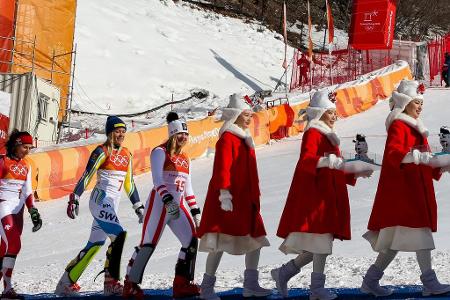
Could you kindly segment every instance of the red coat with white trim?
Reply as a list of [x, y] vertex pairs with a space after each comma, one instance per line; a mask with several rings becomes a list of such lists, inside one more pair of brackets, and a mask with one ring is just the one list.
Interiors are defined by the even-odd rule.
[[433, 184], [433, 178], [437, 180], [440, 178], [439, 168], [434, 170], [430, 167], [425, 165], [415, 165], [414, 163], [404, 164], [401, 163], [406, 154], [414, 147], [423, 145], [427, 148], [428, 144], [427, 139], [420, 134], [417, 130], [400, 120], [395, 120], [389, 127], [379, 182], [373, 207], [368, 226], [369, 230], [379, 231], [381, 229], [393, 226], [403, 226], [415, 228], [420, 228], [425, 227], [430, 228], [433, 232], [437, 230], [437, 208]]
[[[258, 173], [255, 153], [254, 149], [247, 145], [244, 140], [230, 132], [224, 132], [221, 136], [216, 144], [216, 151], [212, 177], [210, 181], [202, 215], [200, 227], [197, 234], [201, 238], [204, 234], [214, 232], [226, 234], [234, 236], [244, 236], [249, 235], [253, 237], [265, 236], [266, 234], [262, 218], [260, 214], [260, 195]], [[219, 198], [220, 189], [228, 189], [232, 196], [233, 210], [229, 212], [221, 210]]]
[[326, 168], [317, 168], [317, 164], [320, 158], [331, 152], [339, 155], [340, 151], [338, 146], [334, 146], [325, 135], [315, 128], [310, 128], [304, 133], [301, 146], [300, 158], [297, 164], [282, 216], [278, 227], [277, 236], [285, 238], [292, 232], [316, 233], [320, 234], [327, 233], [331, 233], [335, 238], [342, 239], [351, 239], [350, 222], [350, 213], [348, 193], [346, 184], [350, 184], [354, 185], [356, 181], [353, 174], [346, 175], [342, 171]]

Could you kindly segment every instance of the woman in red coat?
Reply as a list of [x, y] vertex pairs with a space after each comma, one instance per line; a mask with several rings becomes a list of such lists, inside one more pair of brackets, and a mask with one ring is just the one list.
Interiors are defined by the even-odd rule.
[[379, 253], [375, 263], [371, 265], [364, 277], [361, 290], [376, 296], [386, 296], [392, 293], [392, 290], [379, 286], [379, 281], [383, 275], [383, 272], [394, 258], [398, 251], [416, 252], [418, 264], [422, 273], [420, 277], [423, 284], [423, 296], [450, 292], [450, 286], [439, 283], [431, 265], [431, 250], [435, 248], [432, 233], [437, 230], [437, 207], [432, 179], [440, 179], [441, 169], [433, 169], [427, 165], [432, 155], [429, 149], [427, 140], [428, 132], [419, 117], [422, 110], [424, 88], [416, 81], [402, 80], [397, 89], [391, 97], [391, 111], [386, 120], [387, 138], [378, 188], [368, 225], [368, 231], [364, 236], [370, 243], [374, 251]]
[[220, 137], [217, 143], [212, 177], [209, 184], [198, 234], [200, 241], [199, 251], [209, 252], [206, 264], [206, 269], [201, 286], [201, 298], [209, 300], [221, 299], [214, 293], [215, 274], [224, 251], [235, 256], [245, 254], [246, 269], [244, 273], [244, 297], [261, 297], [268, 296], [272, 292], [259, 286], [257, 270], [261, 248], [269, 245], [260, 211], [260, 193], [255, 152], [253, 139], [247, 130], [251, 122], [253, 113], [250, 106], [238, 94], [233, 94], [227, 107], [223, 109], [222, 118], [225, 122], [219, 132]]
[[311, 292], [310, 299], [333, 299], [338, 297], [324, 288], [325, 277], [324, 272], [326, 257], [332, 253], [333, 239], [349, 240], [351, 236], [350, 227], [350, 213], [347, 184], [354, 185], [358, 176], [370, 176], [371, 172], [356, 175], [346, 174], [340, 170], [343, 163], [339, 148], [339, 140], [333, 128], [337, 118], [333, 95], [325, 89], [314, 94], [307, 110], [308, 124], [303, 135], [300, 157], [294, 175], [281, 219], [278, 227], [277, 236], [285, 239], [279, 249], [286, 254], [298, 254], [297, 258], [293, 259], [279, 268], [272, 270], [271, 274], [276, 283], [279, 293], [284, 297], [288, 297], [287, 284], [288, 280], [299, 272], [300, 268], [313, 261], [313, 272], [311, 276]]

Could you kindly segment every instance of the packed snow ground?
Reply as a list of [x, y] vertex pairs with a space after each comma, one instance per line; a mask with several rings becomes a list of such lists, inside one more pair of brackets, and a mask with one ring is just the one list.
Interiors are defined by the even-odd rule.
[[[36, 233], [32, 233], [29, 219], [26, 213], [22, 250], [18, 258], [14, 276], [18, 291], [26, 293], [52, 292], [67, 263], [83, 248], [88, 238], [92, 219], [88, 207], [89, 192], [85, 192], [81, 200], [80, 216], [74, 221], [66, 217], [66, 199], [37, 203], [44, 222], [42, 229]], [[282, 254], [278, 249], [281, 242], [275, 235], [295, 166], [298, 159], [301, 139], [301, 135], [263, 146], [257, 149], [258, 168], [262, 193], [262, 213], [271, 246], [262, 250], [260, 265], [262, 284], [267, 287], [275, 288], [268, 271], [293, 257]], [[334, 253], [330, 256], [326, 269], [328, 287], [356, 287], [361, 284], [362, 276], [375, 257], [368, 243], [361, 236], [365, 231], [378, 180], [378, 172], [372, 178], [359, 180], [355, 187], [349, 187], [352, 215], [352, 240], [343, 242], [339, 241], [335, 242]], [[382, 153], [385, 141], [385, 132], [384, 121], [388, 113], [388, 106], [386, 102], [382, 102], [368, 111], [337, 122], [337, 130], [341, 138], [341, 149], [352, 152], [353, 146], [352, 139], [357, 132], [366, 134], [370, 152]], [[435, 236], [437, 250], [433, 251], [434, 266], [440, 278], [445, 282], [450, 282], [449, 262], [450, 258], [450, 175], [446, 174], [435, 185], [439, 208], [439, 228]], [[180, 245], [170, 230], [166, 229], [156, 250], [147, 267], [142, 287], [156, 289], [166, 289], [171, 287], [176, 260]], [[430, 141], [432, 145], [439, 145], [437, 134], [440, 126], [448, 124], [450, 90], [428, 90], [425, 95], [423, 118], [425, 124], [431, 131]], [[419, 270], [413, 254], [401, 254], [388, 269], [382, 282], [386, 284], [419, 284]], [[226, 290], [241, 286], [243, 281], [244, 257], [224, 255], [218, 273], [218, 290]], [[119, 215], [123, 225], [128, 231], [128, 238], [125, 245], [122, 263], [123, 271], [140, 237], [140, 226], [128, 200], [123, 196]], [[199, 204], [202, 207], [212, 170], [213, 156], [193, 160], [193, 183]], [[103, 268], [106, 246], [104, 246], [94, 259], [79, 282], [85, 291], [102, 290], [103, 279], [101, 275], [94, 283], [93, 278]], [[146, 199], [152, 187], [151, 174], [144, 174], [136, 178], [136, 184], [142, 199]], [[308, 288], [311, 266], [307, 266], [290, 284], [295, 287]], [[196, 271], [196, 280], [199, 281], [204, 271], [206, 254], [199, 252]]]

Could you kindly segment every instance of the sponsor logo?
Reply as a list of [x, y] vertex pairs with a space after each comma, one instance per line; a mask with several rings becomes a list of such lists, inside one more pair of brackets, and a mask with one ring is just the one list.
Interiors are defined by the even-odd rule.
[[8, 231], [10, 230], [11, 226], [12, 225], [6, 224], [4, 227], [5, 230]]

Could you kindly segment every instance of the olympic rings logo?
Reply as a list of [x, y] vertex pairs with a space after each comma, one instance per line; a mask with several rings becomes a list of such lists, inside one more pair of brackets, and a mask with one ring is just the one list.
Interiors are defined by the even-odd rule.
[[128, 158], [127, 156], [123, 156], [119, 154], [115, 155], [116, 154], [111, 154], [110, 158], [109, 159], [113, 164], [119, 167], [120, 166], [128, 166], [129, 162]]
[[171, 161], [176, 165], [187, 169], [188, 167], [189, 169], [189, 165], [187, 160], [177, 157], [175, 158], [171, 158]]
[[10, 171], [17, 175], [21, 175], [26, 176], [27, 174], [27, 168], [21, 165], [11, 165], [10, 167]]

